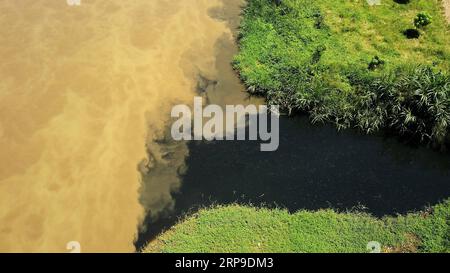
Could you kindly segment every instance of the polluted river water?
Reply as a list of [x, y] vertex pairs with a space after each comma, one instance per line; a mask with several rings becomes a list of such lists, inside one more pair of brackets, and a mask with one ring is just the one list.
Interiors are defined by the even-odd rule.
[[213, 204], [237, 203], [284, 207], [291, 211], [332, 207], [341, 210], [358, 208], [380, 216], [417, 210], [450, 196], [449, 180], [450, 156], [421, 147], [411, 147], [381, 136], [365, 136], [351, 130], [339, 133], [330, 125], [312, 126], [306, 118], [281, 118], [279, 151], [271, 153], [260, 152], [259, 143], [254, 141], [176, 142], [170, 138], [171, 108], [177, 104], [192, 105], [194, 96], [202, 96], [206, 102], [223, 106], [227, 104], [262, 104], [263, 100], [248, 96], [230, 64], [237, 51], [236, 34], [243, 0], [144, 0], [122, 1], [81, 0], [80, 6], [69, 6], [65, 0], [51, 1], [8, 0], [0, 2], [1, 38], [0, 95], [0, 252], [67, 252], [66, 246], [69, 241], [79, 241], [83, 252], [132, 252], [140, 249], [161, 232], [175, 224], [180, 217], [201, 207]]

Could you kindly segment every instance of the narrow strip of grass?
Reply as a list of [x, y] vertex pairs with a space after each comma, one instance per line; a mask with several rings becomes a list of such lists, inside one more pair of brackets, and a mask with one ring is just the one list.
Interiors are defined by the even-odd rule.
[[291, 214], [284, 210], [248, 207], [236, 205], [224, 206], [201, 210], [194, 215], [185, 219], [171, 229], [160, 236], [148, 245], [144, 252], [185, 253], [232, 253], [236, 252], [277, 253], [304, 252], [308, 253], [341, 252], [368, 252], [367, 244], [372, 241], [378, 241], [382, 246], [383, 252], [450, 252], [450, 199], [424, 212], [395, 217], [386, 217], [382, 219], [378, 219], [363, 213], [337, 213], [332, 210], [323, 210], [315, 212], [303, 211]]

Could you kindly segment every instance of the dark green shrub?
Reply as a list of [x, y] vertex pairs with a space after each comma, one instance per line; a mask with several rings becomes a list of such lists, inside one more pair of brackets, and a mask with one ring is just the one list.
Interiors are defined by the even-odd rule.
[[374, 56], [372, 60], [370, 62], [368, 68], [370, 70], [374, 70], [384, 65], [385, 63], [385, 61], [381, 59], [377, 56]]
[[432, 18], [429, 14], [422, 12], [418, 14], [414, 20], [414, 26], [417, 28], [422, 28], [432, 23]]

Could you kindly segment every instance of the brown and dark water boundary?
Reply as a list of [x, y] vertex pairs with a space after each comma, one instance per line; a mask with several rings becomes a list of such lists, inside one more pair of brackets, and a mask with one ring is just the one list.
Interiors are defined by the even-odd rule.
[[[178, 187], [172, 189], [171, 195], [152, 201], [159, 205], [158, 214], [148, 211], [135, 245], [138, 250], [162, 232], [177, 223], [180, 218], [205, 206], [236, 203], [270, 207], [281, 207], [293, 212], [303, 209], [312, 210], [331, 208], [341, 211], [356, 210], [367, 212], [377, 216], [402, 214], [423, 209], [429, 205], [433, 205], [450, 196], [450, 154], [436, 152], [424, 147], [417, 147], [400, 143], [398, 139], [382, 136], [366, 136], [353, 129], [338, 133], [333, 125], [312, 125], [307, 117], [282, 117], [280, 123], [280, 147], [278, 151], [269, 153], [260, 151], [260, 141], [173, 142], [168, 133], [157, 141], [164, 151], [164, 163], [143, 174], [143, 191], [152, 191], [151, 184], [165, 175], [179, 180]], [[236, 30], [239, 24], [240, 0], [225, 2], [222, 8], [211, 10], [210, 15], [219, 20], [224, 20], [234, 32], [234, 37], [225, 35], [216, 42], [215, 76], [208, 75], [207, 71], [199, 71], [197, 91], [210, 103], [219, 105], [261, 103], [261, 99], [249, 98], [229, 64], [237, 50], [235, 42]], [[188, 149], [187, 157], [180, 160], [180, 150]]]

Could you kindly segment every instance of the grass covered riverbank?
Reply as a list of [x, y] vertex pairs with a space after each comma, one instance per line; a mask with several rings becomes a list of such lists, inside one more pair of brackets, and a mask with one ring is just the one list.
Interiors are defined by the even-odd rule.
[[[450, 66], [450, 29], [443, 14], [443, 6], [440, 0], [419, 0], [403, 1], [383, 0], [380, 5], [371, 6], [365, 1], [329, 0], [282, 0], [280, 6], [269, 0], [249, 0], [245, 10], [239, 38], [240, 52], [233, 63], [250, 92], [265, 96], [270, 104], [278, 104], [286, 112], [308, 112], [313, 122], [332, 122], [340, 129], [356, 127], [368, 133], [385, 129], [413, 140], [441, 145], [449, 142], [450, 106], [450, 78], [448, 73]], [[425, 16], [426, 20], [415, 20]]]
[[160, 236], [148, 245], [144, 252], [164, 252], [168, 253], [191, 252], [286, 252], [368, 252], [367, 247], [368, 242], [375, 241], [381, 243], [383, 252], [450, 252], [450, 199], [424, 212], [395, 217], [389, 217], [378, 219], [364, 213], [337, 213], [331, 210], [323, 210], [315, 212], [301, 211], [291, 215], [286, 210], [245, 207], [236, 205], [203, 209], [192, 216], [185, 219], [171, 229]]

